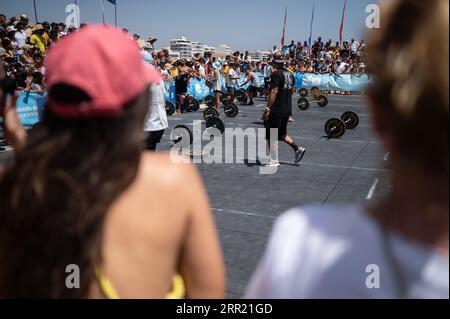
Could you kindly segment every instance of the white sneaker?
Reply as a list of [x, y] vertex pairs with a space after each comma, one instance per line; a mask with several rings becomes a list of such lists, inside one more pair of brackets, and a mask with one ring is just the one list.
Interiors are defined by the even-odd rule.
[[264, 165], [261, 166], [268, 167], [279, 167], [280, 165], [280, 163], [277, 159], [276, 161], [271, 159], [271, 160], [268, 161], [262, 164]]

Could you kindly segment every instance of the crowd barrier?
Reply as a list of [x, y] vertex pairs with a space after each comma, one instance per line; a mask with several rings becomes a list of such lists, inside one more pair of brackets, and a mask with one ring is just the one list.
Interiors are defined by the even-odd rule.
[[[317, 87], [322, 90], [344, 91], [353, 92], [359, 92], [364, 91], [369, 84], [370, 80], [367, 74], [344, 74], [340, 75], [328, 74], [318, 74], [302, 73], [296, 72], [294, 74], [295, 80], [295, 89], [303, 88], [310, 89], [313, 87]], [[205, 84], [206, 79], [199, 79], [193, 78], [189, 80], [188, 89], [188, 93], [198, 100], [202, 100], [213, 93], [211, 91]], [[242, 85], [246, 80], [244, 76], [240, 74], [240, 78], [238, 81], [238, 89], [247, 89], [250, 84]], [[259, 80], [261, 88], [264, 86], [264, 76], [259, 72], [255, 73]], [[222, 91], [226, 92], [225, 80], [222, 78]]]
[[[338, 76], [331, 74], [322, 74], [298, 73], [294, 73], [295, 81], [295, 88], [305, 88], [309, 89], [313, 87], [318, 87], [319, 89], [326, 90], [357, 92], [363, 91], [369, 85], [370, 81], [368, 75], [364, 74], [357, 75], [355, 74], [343, 74]], [[45, 96], [38, 94], [24, 91], [20, 91], [20, 95], [17, 102], [17, 110], [22, 124], [26, 127], [31, 127], [40, 121], [43, 108], [45, 104]], [[188, 89], [188, 93], [198, 100], [203, 100], [212, 93], [208, 86], [205, 85], [205, 79], [199, 79], [193, 78], [189, 80]], [[176, 105], [175, 86], [174, 80], [170, 83], [164, 82], [166, 100]], [[246, 81], [244, 76], [240, 75], [238, 82], [238, 89], [247, 89], [250, 83], [243, 85]], [[264, 85], [264, 80], [263, 75], [259, 72], [255, 72], [262, 88]], [[226, 93], [225, 79], [222, 79], [222, 91]]]

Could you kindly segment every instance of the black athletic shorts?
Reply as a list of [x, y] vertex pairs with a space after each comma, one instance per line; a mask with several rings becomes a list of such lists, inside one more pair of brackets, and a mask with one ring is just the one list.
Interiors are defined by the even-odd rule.
[[279, 141], [283, 141], [287, 134], [287, 128], [289, 117], [290, 116], [281, 117], [277, 115], [271, 114], [270, 113], [268, 120], [269, 121], [265, 123], [266, 131], [266, 140], [270, 140], [270, 129], [274, 128], [278, 129], [278, 139]]
[[254, 94], [258, 92], [259, 88], [251, 85], [248, 89], [250, 93], [254, 93]]
[[234, 96], [236, 95], [236, 91], [235, 87], [227, 87], [227, 91], [229, 95]]
[[146, 150], [154, 151], [156, 150], [156, 146], [161, 140], [164, 133], [164, 130], [158, 130], [160, 131], [155, 131], [149, 132], [148, 136], [146, 140]]

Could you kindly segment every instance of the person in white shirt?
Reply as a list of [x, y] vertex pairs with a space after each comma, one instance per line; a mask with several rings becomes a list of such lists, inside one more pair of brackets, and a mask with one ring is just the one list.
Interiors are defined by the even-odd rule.
[[[381, 17], [385, 27], [372, 31], [368, 45], [373, 82], [368, 92], [368, 100], [374, 128], [390, 157], [392, 189], [384, 198], [370, 205], [360, 206], [311, 205], [291, 209], [276, 220], [267, 248], [247, 288], [246, 298], [449, 298], [449, 110], [448, 43], [440, 40], [448, 37], [449, 4], [447, 0], [426, 1], [418, 0], [391, 0], [382, 2]], [[421, 43], [423, 51], [409, 49], [416, 43]], [[424, 28], [435, 32], [423, 32]]]
[[150, 151], [155, 151], [158, 143], [160, 143], [165, 130], [168, 128], [168, 123], [167, 114], [165, 108], [164, 83], [161, 81], [160, 83], [156, 83], [150, 86], [150, 98], [149, 109], [146, 117], [144, 123], [144, 130], [148, 135], [146, 141], [146, 149]]
[[340, 75], [344, 73], [345, 73], [346, 70], [349, 65], [349, 64], [342, 61], [339, 65], [336, 70], [336, 75]]
[[[16, 27], [17, 31], [15, 33], [14, 37], [17, 43], [17, 46], [20, 50], [26, 45], [27, 41], [27, 36], [25, 32], [22, 30], [24, 30], [24, 26], [22, 23], [18, 23]], [[22, 53], [21, 51], [20, 54]]]
[[355, 59], [358, 53], [360, 45], [360, 43], [354, 39], [351, 39], [351, 43], [350, 48], [351, 58], [352, 60]]
[[265, 99], [267, 102], [268, 93], [269, 95], [270, 85], [270, 78], [273, 71], [273, 67], [271, 66], [270, 61], [265, 64], [263, 69], [264, 83], [264, 89]]
[[229, 102], [234, 103], [236, 96], [236, 90], [238, 86], [238, 83], [239, 77], [236, 72], [234, 68], [234, 64], [233, 63], [229, 63], [229, 69], [227, 74], [226, 83], [227, 91], [230, 96], [229, 98]]

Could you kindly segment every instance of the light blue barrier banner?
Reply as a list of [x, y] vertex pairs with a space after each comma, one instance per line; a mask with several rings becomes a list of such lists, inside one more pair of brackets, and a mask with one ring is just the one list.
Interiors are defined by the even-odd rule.
[[206, 98], [208, 96], [212, 94], [211, 91], [208, 86], [205, 85], [206, 79], [203, 79], [191, 78], [189, 81], [187, 90], [189, 94], [193, 96], [196, 100], [202, 100]]
[[370, 80], [367, 74], [356, 75], [354, 74], [343, 74], [338, 76], [331, 74], [325, 74], [295, 73], [296, 83], [294, 88], [305, 88], [309, 89], [315, 86], [323, 90], [349, 91], [358, 92], [364, 90], [370, 84]]
[[34, 125], [40, 121], [41, 116], [46, 100], [44, 96], [39, 94], [26, 92], [24, 91], [20, 91], [20, 94], [16, 104], [17, 112], [21, 121], [22, 125], [26, 127], [30, 127]]
[[[366, 87], [370, 84], [370, 80], [367, 74], [356, 75], [354, 74], [343, 74], [338, 76], [331, 74], [319, 74], [301, 73], [297, 72], [294, 73], [295, 81], [295, 88], [305, 88], [309, 89], [315, 86], [323, 90], [347, 91], [358, 92], [366, 89]], [[191, 78], [188, 87], [188, 93], [198, 100], [202, 100], [213, 93], [211, 91], [205, 84], [205, 79], [199, 79]], [[250, 86], [249, 82], [243, 85], [246, 81], [246, 77], [240, 74], [238, 82], [238, 89], [246, 89]], [[260, 82], [260, 87], [264, 87], [264, 76], [259, 72], [255, 72]], [[225, 80], [223, 78], [222, 85], [222, 91], [226, 92]]]
[[171, 103], [174, 105], [176, 105], [175, 86], [175, 81], [169, 82], [164, 81], [164, 87], [165, 99], [166, 101]]

